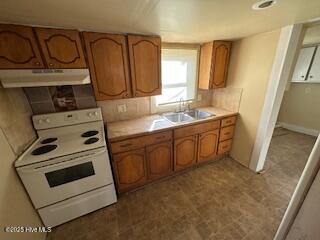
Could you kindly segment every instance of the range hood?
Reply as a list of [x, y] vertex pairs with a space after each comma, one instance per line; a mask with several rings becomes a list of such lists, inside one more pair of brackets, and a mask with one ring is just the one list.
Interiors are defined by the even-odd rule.
[[47, 86], [66, 85], [77, 85], [86, 84], [90, 83], [90, 75], [88, 69], [32, 69], [28, 70], [0, 70], [0, 80], [4, 88], [27, 87]]

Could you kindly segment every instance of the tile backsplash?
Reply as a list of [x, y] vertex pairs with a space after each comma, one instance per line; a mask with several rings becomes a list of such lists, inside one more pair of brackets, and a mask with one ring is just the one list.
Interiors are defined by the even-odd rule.
[[[167, 111], [173, 111], [177, 110], [177, 106], [172, 105], [168, 105], [165, 107], [159, 108], [155, 108], [154, 97], [139, 97], [141, 98], [136, 98], [113, 100], [97, 101], [97, 105], [101, 108], [103, 116], [105, 122], [113, 122], [123, 120], [127, 120], [136, 118], [148, 115], [162, 112]], [[212, 97], [212, 91], [202, 90], [198, 90], [198, 99], [190, 104], [192, 108], [208, 106], [211, 105]], [[125, 111], [121, 111], [122, 105], [125, 105]]]
[[24, 88], [24, 91], [27, 97], [33, 112], [33, 114], [39, 114], [57, 112], [96, 107], [96, 103], [91, 85], [87, 84], [85, 85], [74, 85], [42, 87], [32, 87]]
[[6, 89], [0, 88], [0, 127], [4, 134], [14, 153], [18, 156], [36, 137], [35, 131], [32, 126], [31, 118], [32, 112], [27, 99], [21, 88], [16, 88]]
[[222, 88], [214, 89], [213, 92], [211, 105], [217, 107], [232, 111], [238, 112], [239, 110], [242, 92], [243, 90], [242, 88], [238, 88], [226, 87], [227, 88]]

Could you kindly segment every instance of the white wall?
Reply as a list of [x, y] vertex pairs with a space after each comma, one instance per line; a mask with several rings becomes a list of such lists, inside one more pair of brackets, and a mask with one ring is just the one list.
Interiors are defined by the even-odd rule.
[[320, 130], [320, 84], [310, 83], [291, 83], [289, 90], [285, 92], [278, 117], [278, 122], [281, 122], [298, 126], [303, 128], [316, 130]]
[[228, 73], [227, 86], [235, 88], [243, 88], [242, 93], [239, 110], [239, 115], [235, 131], [232, 148], [230, 154], [233, 158], [245, 166], [249, 166], [255, 140], [264, 102], [267, 87], [280, 34], [280, 30], [269, 32], [252, 36], [233, 42], [229, 69]]
[[0, 239], [9, 240], [29, 240], [45, 239], [46, 234], [40, 233], [4, 233], [4, 227], [9, 226], [32, 226], [37, 227], [42, 225], [41, 221], [33, 207], [29, 198], [14, 168], [13, 164], [17, 157], [24, 149], [35, 137], [35, 133], [32, 127], [30, 119], [31, 113], [30, 107], [21, 89], [0, 89], [0, 152], [1, 156], [0, 161], [1, 166], [0, 169]]
[[319, 208], [320, 200], [320, 170], [315, 178], [305, 199], [292, 225], [286, 238], [286, 240], [318, 240], [320, 236], [320, 229], [319, 225], [320, 221], [320, 206]]

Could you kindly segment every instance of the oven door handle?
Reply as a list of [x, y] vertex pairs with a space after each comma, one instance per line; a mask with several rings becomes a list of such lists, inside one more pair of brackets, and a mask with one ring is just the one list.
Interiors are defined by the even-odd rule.
[[68, 160], [52, 164], [50, 164], [39, 167], [27, 169], [19, 169], [20, 172], [25, 173], [32, 173], [39, 172], [41, 170], [46, 169], [51, 167], [55, 167], [63, 165], [66, 165], [66, 167], [70, 167], [70, 163], [72, 166], [72, 163], [80, 161], [81, 159], [85, 159], [89, 157], [94, 156], [101, 153], [101, 152], [97, 153], [94, 153], [89, 155], [81, 156], [75, 158], [71, 160]]

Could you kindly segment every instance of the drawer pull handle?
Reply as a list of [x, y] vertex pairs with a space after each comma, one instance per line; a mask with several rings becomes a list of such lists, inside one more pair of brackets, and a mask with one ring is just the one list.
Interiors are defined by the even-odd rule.
[[226, 121], [226, 123], [231, 123], [231, 120], [227, 120], [229, 121]]
[[224, 149], [228, 148], [228, 146], [226, 145], [226, 146], [221, 147]]
[[229, 135], [231, 133], [229, 132], [225, 132], [224, 135]]
[[125, 144], [119, 146], [121, 147], [128, 147], [132, 145], [132, 143], [129, 143]]

